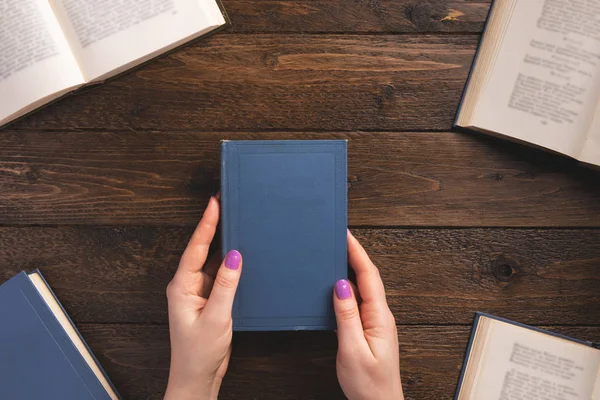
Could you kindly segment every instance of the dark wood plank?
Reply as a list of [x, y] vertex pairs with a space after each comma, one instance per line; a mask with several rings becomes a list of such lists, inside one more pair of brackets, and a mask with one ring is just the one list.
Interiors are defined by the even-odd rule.
[[353, 0], [294, 0], [290, 1], [274, 0], [224, 0], [224, 4], [230, 16], [233, 25], [230, 31], [238, 33], [266, 32], [343, 33], [356, 32], [373, 33], [382, 32], [386, 33], [425, 32], [465, 32], [478, 33], [482, 30], [491, 1], [445, 0], [381, 0], [375, 1]]
[[[475, 311], [483, 311], [532, 324], [600, 325], [600, 267], [600, 230], [474, 229], [455, 230], [451, 229], [360, 229], [355, 232], [379, 267], [386, 286], [390, 306], [400, 324], [470, 324]], [[179, 258], [191, 233], [192, 228], [141, 228], [123, 229], [62, 227], [58, 228], [0, 228], [0, 281], [7, 279], [22, 269], [40, 268], [75, 322], [136, 323], [167, 323], [165, 288], [177, 268]]]
[[[331, 332], [272, 332], [268, 333], [234, 333], [233, 355], [221, 392], [220, 399], [275, 399], [280, 400], [303, 399], [344, 399], [335, 375], [335, 358], [337, 345], [335, 334]], [[162, 399], [168, 376], [169, 350], [168, 328], [164, 326], [116, 325], [84, 325], [80, 325], [80, 330], [124, 398], [139, 399]], [[406, 399], [435, 400], [452, 398], [456, 386], [470, 331], [470, 326], [399, 326], [399, 345], [403, 383]], [[600, 341], [600, 327], [579, 327], [545, 326], [550, 330], [585, 340]]]
[[355, 226], [600, 226], [600, 175], [580, 167], [566, 159], [505, 142], [458, 133], [337, 133], [327, 134], [303, 133], [295, 134], [278, 132], [257, 134], [231, 133], [160, 133], [138, 132], [97, 133], [4, 131], [0, 133], [0, 224], [95, 224], [120, 226], [138, 224], [195, 226], [210, 195], [219, 189], [219, 140], [224, 139], [261, 139], [344, 138], [349, 140], [349, 224]]
[[240, 131], [272, 129], [307, 130], [391, 130], [450, 129], [478, 40], [478, 35], [232, 35], [216, 35], [152, 63], [145, 67], [85, 93], [66, 98], [14, 125], [14, 129], [156, 129], [169, 130]]

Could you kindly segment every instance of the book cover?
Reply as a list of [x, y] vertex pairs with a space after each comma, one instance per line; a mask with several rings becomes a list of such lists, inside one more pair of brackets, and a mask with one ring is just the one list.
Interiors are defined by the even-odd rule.
[[233, 309], [234, 330], [335, 330], [335, 316], [333, 310], [333, 287], [336, 281], [347, 277], [347, 142], [343, 140], [309, 140], [305, 141], [224, 141], [221, 145], [221, 190], [223, 255], [234, 248], [243, 255], [243, 270]]
[[36, 399], [46, 398], [70, 400], [75, 399], [113, 400], [119, 398], [105, 373], [104, 378], [109, 384], [113, 395], [109, 394], [82, 355], [29, 277], [24, 271], [0, 286], [0, 399]]

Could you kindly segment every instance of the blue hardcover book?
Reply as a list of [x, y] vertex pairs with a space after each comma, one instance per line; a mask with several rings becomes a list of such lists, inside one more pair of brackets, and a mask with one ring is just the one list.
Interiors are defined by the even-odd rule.
[[600, 399], [600, 352], [598, 344], [572, 338], [491, 315], [477, 312], [454, 399], [463, 400], [510, 399], [516, 398], [539, 399], [560, 399], [581, 400]]
[[223, 255], [234, 248], [240, 251], [244, 260], [242, 276], [234, 304], [233, 315], [234, 330], [244, 331], [301, 330], [330, 330], [336, 328], [332, 302], [333, 288], [336, 281], [347, 276], [347, 142], [340, 140], [306, 141], [223, 141], [221, 147], [221, 191]]
[[0, 399], [30, 400], [45, 399], [78, 400], [116, 400], [120, 398], [116, 390], [100, 366], [38, 270], [30, 274], [22, 272], [0, 286]]

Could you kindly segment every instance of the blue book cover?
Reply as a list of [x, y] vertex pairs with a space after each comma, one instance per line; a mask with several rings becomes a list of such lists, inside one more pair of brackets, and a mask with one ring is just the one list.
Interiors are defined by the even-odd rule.
[[347, 142], [343, 140], [309, 140], [305, 141], [223, 141], [221, 147], [221, 192], [223, 255], [234, 248], [243, 255], [243, 271], [233, 309], [233, 328], [239, 331], [310, 330], [331, 330], [336, 328], [332, 297], [335, 281], [347, 277]]
[[117, 400], [119, 395], [68, 317], [40, 273], [37, 271], [29, 275], [22, 272], [0, 286], [0, 399], [6, 399]]

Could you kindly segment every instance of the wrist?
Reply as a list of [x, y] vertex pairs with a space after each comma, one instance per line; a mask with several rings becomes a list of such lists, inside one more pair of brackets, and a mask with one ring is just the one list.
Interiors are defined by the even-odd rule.
[[169, 380], [165, 394], [164, 400], [216, 400], [217, 398], [219, 385], [215, 391], [215, 382], [195, 382], [193, 386], [182, 384]]
[[168, 386], [165, 395], [164, 400], [215, 400], [218, 398], [210, 396], [210, 390], [207, 394], [205, 391], [197, 392], [189, 390], [175, 389], [170, 389]]

